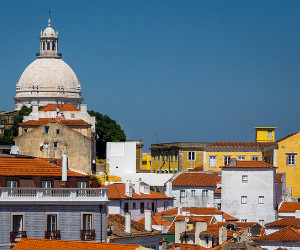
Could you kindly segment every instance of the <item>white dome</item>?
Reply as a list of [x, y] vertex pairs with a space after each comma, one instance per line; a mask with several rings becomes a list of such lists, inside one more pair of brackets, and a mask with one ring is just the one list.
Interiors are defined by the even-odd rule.
[[48, 27], [44, 30], [43, 35], [43, 36], [50, 37], [55, 37], [55, 32], [53, 28], [52, 27]]

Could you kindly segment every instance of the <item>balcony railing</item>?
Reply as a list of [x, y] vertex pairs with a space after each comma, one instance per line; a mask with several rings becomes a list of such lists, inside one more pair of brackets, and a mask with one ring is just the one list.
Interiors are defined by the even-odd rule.
[[61, 239], [60, 230], [55, 230], [57, 231], [45, 231], [45, 239], [54, 239], [59, 240]]
[[81, 230], [81, 241], [95, 241], [95, 230]]
[[10, 234], [10, 242], [12, 243], [16, 243], [20, 241], [22, 237], [23, 238], [27, 238], [26, 231], [17, 231], [15, 232], [11, 231]]
[[108, 201], [108, 192], [107, 188], [0, 188], [0, 201], [10, 201], [14, 200], [19, 201], [52, 201], [56, 200], [69, 201]]

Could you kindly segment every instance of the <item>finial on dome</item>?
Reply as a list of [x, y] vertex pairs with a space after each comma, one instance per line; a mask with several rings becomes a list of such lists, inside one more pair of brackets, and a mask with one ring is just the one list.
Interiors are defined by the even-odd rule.
[[49, 16], [48, 23], [48, 27], [51, 27], [51, 18], [50, 20], [51, 15], [50, 8], [49, 11]]

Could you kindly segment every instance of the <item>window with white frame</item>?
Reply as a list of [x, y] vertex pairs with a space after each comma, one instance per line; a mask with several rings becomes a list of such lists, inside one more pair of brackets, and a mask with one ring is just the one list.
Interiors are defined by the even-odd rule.
[[51, 188], [51, 181], [42, 181], [42, 188]]
[[20, 232], [25, 231], [24, 228], [24, 214], [22, 213], [11, 213], [11, 224], [12, 226], [11, 231], [16, 232]]
[[195, 190], [191, 190], [191, 196], [194, 197], [195, 197]]
[[264, 196], [259, 196], [258, 199], [258, 204], [264, 204]]
[[85, 181], [78, 181], [77, 183], [77, 187], [80, 188], [87, 188], [87, 182]]
[[216, 167], [217, 165], [217, 156], [213, 155], [209, 156], [209, 166], [212, 167]]
[[185, 190], [180, 190], [180, 198], [185, 198]]
[[223, 165], [228, 165], [230, 162], [231, 156], [224, 156], [223, 159]]
[[7, 181], [7, 187], [10, 188], [16, 188], [17, 186], [17, 181]]
[[289, 166], [296, 166], [296, 155], [298, 154], [294, 153], [286, 153], [286, 165]]
[[207, 197], [208, 195], [208, 190], [202, 190], [202, 197]]
[[259, 161], [260, 157], [257, 155], [252, 155], [251, 157], [251, 161]]
[[248, 183], [248, 175], [242, 175], [242, 183]]
[[245, 161], [246, 160], [246, 156], [244, 155], [239, 155], [238, 157], [237, 155], [237, 160], [241, 161]]
[[247, 204], [247, 200], [248, 202], [247, 197], [247, 196], [241, 196], [241, 204]]
[[196, 152], [194, 151], [188, 151], [188, 161], [195, 161], [196, 159]]

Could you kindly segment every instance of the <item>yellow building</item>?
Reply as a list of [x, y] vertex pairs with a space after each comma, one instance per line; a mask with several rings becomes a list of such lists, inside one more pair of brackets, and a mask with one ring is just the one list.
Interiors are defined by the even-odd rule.
[[255, 127], [256, 133], [256, 142], [275, 142], [275, 131], [276, 127]]
[[152, 164], [152, 168], [151, 172], [156, 173], [175, 173], [179, 172], [187, 171], [196, 167], [199, 167], [203, 165], [203, 147], [207, 145], [207, 143], [191, 142], [178, 142], [174, 143], [168, 143], [152, 144], [151, 147]]
[[151, 153], [142, 153], [142, 170], [152, 171], [151, 170]]

